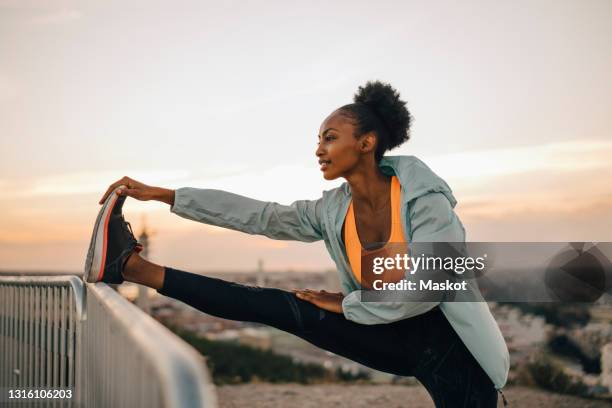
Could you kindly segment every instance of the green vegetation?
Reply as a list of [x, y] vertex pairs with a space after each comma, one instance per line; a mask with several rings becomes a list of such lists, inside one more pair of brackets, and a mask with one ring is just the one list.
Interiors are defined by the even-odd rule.
[[349, 382], [361, 380], [368, 381], [371, 379], [369, 374], [368, 374], [364, 372], [360, 372], [356, 374], [353, 374], [349, 372], [344, 371], [339, 368], [337, 368], [335, 372], [335, 375], [338, 380], [345, 382]]
[[551, 391], [564, 394], [583, 396], [587, 396], [588, 387], [578, 379], [566, 373], [561, 364], [553, 359], [545, 353], [532, 357], [526, 365], [519, 370], [516, 381], [520, 384], [535, 386]]
[[548, 342], [548, 346], [553, 353], [568, 357], [577, 361], [580, 363], [585, 373], [600, 375], [601, 371], [601, 354], [599, 353], [594, 357], [587, 356], [574, 341], [565, 335], [555, 335]]

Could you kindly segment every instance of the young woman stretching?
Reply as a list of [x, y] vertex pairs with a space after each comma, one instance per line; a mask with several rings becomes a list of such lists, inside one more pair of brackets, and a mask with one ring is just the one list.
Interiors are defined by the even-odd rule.
[[[507, 346], [485, 302], [362, 302], [361, 294], [372, 288], [372, 282], [361, 276], [361, 253], [390, 253], [395, 242], [465, 242], [465, 230], [453, 210], [456, 201], [448, 185], [415, 156], [384, 156], [385, 152], [408, 140], [411, 117], [399, 95], [390, 85], [371, 81], [358, 90], [353, 103], [343, 106], [330, 114], [321, 125], [316, 153], [324, 178], [330, 180], [342, 177], [347, 181], [337, 188], [327, 191], [318, 200], [298, 200], [288, 206], [256, 200], [221, 190], [186, 188], [174, 190], [148, 186], [125, 176], [110, 186], [100, 202], [104, 204], [96, 222], [85, 268], [85, 280], [119, 283], [125, 280], [155, 288], [159, 293], [179, 300], [208, 314], [227, 319], [263, 323], [291, 333], [319, 347], [378, 370], [402, 376], [415, 376], [428, 391], [437, 407], [497, 407], [497, 396], [507, 379], [509, 361]], [[169, 204], [173, 213], [192, 220], [276, 239], [310, 242], [323, 240], [338, 269], [343, 291], [339, 293], [307, 290], [288, 291], [240, 284], [153, 264], [138, 255], [140, 248], [120, 211], [127, 196], [142, 200], [157, 200]], [[396, 281], [404, 276], [390, 276], [386, 281]]]

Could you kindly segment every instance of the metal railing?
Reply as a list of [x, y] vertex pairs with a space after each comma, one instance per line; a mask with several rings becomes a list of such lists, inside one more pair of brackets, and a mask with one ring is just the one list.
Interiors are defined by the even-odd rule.
[[76, 374], [80, 371], [79, 344], [81, 337], [81, 321], [83, 317], [83, 282], [75, 276], [55, 277], [0, 277], [0, 388], [4, 390], [12, 389], [54, 388], [79, 390], [80, 380]]
[[104, 283], [86, 284], [77, 276], [0, 276], [0, 389], [29, 389], [38, 388], [73, 389], [73, 398], [61, 406], [108, 407], [217, 407], [216, 394], [202, 356], [163, 326], [141, 311]]

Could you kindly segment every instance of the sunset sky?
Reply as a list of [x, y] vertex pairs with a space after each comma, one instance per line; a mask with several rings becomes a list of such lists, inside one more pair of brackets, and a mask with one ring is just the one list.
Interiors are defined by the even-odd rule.
[[[176, 188], [185, 186], [222, 189], [255, 198], [288, 204], [297, 199], [313, 199], [345, 180], [324, 181], [314, 155], [320, 122], [334, 109], [350, 101], [358, 86], [373, 78], [388, 82], [398, 89], [415, 120], [410, 141], [387, 155], [409, 154], [419, 157], [448, 182], [459, 202], [456, 208], [471, 241], [612, 241], [612, 1], [533, 0], [508, 2], [400, 1], [287, 2], [127, 1], [56, 1], [0, 0], [0, 270], [81, 271], [101, 196], [109, 184], [126, 175], [151, 185]], [[192, 271], [254, 269], [261, 257], [266, 269], [320, 270], [334, 267], [322, 242], [310, 244], [272, 240], [195, 223], [172, 214], [164, 203], [127, 201], [124, 213], [137, 232], [145, 220], [154, 233], [150, 259], [162, 264]]]

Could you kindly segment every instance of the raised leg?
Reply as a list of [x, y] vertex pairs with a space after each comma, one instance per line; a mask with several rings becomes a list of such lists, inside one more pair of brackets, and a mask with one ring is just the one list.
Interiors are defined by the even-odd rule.
[[[363, 325], [347, 320], [343, 314], [329, 312], [298, 298], [292, 292], [275, 288], [264, 288], [246, 285], [182, 271], [166, 267], [164, 271], [164, 281], [159, 293], [179, 300], [201, 311], [221, 318], [265, 324], [293, 334], [319, 347], [381, 371], [407, 376], [412, 375], [419, 354], [405, 337], [398, 332], [401, 326], [405, 328], [411, 324], [415, 333], [421, 330], [421, 319], [415, 319], [398, 324]], [[418, 337], [414, 336], [412, 345], [419, 348]]]
[[150, 287], [158, 290], [162, 288], [164, 280], [165, 269], [161, 266], [150, 262], [140, 256], [135, 252], [131, 254], [126, 262], [122, 275], [125, 280]]

